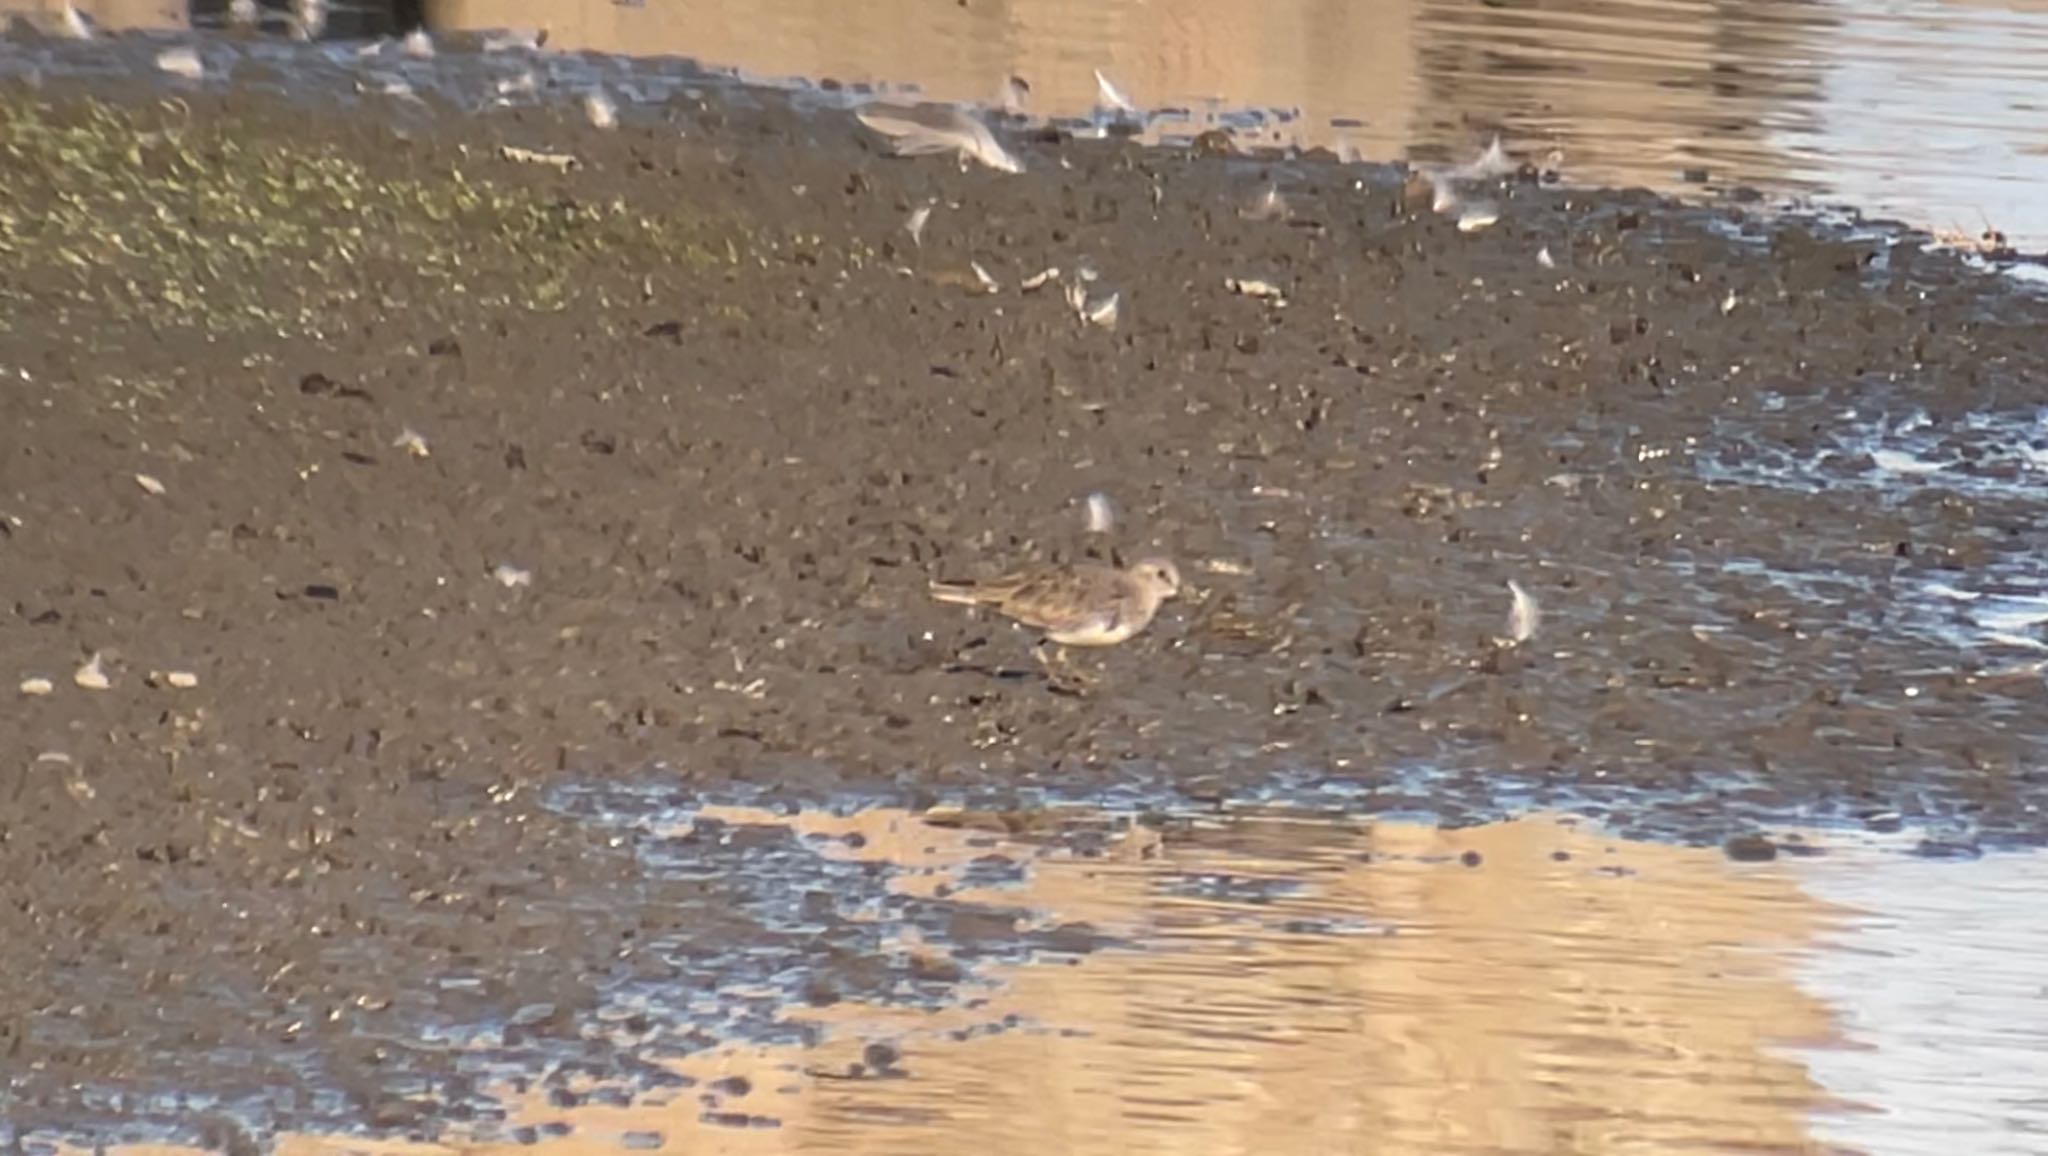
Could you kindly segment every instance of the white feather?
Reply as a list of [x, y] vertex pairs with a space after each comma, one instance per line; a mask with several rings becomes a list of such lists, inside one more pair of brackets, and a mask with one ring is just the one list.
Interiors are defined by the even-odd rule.
[[602, 88], [596, 88], [586, 94], [583, 101], [586, 117], [593, 126], [601, 130], [611, 130], [616, 128], [618, 122], [616, 105]]
[[1128, 96], [1106, 77], [1102, 71], [1098, 69], [1093, 72], [1098, 86], [1099, 96], [1104, 106], [1126, 113], [1137, 113], [1138, 109]]
[[1085, 527], [1087, 532], [1093, 534], [1109, 534], [1114, 527], [1115, 515], [1112, 503], [1106, 494], [1099, 491], [1088, 494], [1085, 504]]
[[196, 49], [181, 46], [163, 50], [156, 58], [157, 67], [163, 72], [189, 80], [197, 80], [204, 76], [204, 64]]
[[1525, 643], [1534, 637], [1541, 625], [1542, 610], [1538, 601], [1514, 580], [1508, 580], [1507, 586], [1511, 596], [1511, 605], [1507, 616], [1506, 636], [1509, 641], [1516, 644]]
[[1028, 112], [1030, 92], [1028, 84], [1018, 77], [1012, 76], [1006, 79], [999, 94], [999, 104], [1006, 115], [1021, 116]]
[[1469, 233], [1484, 229], [1496, 223], [1499, 219], [1499, 211], [1497, 206], [1490, 202], [1477, 202], [1466, 206], [1461, 213], [1457, 222], [1458, 231]]
[[933, 211], [931, 203], [917, 207], [911, 212], [904, 226], [915, 245], [921, 248], [923, 232]]
[[952, 153], [1005, 173], [1020, 173], [1025, 170], [1021, 161], [1004, 149], [984, 123], [964, 110], [950, 109], [946, 124], [932, 124], [882, 109], [865, 109], [856, 116], [866, 127], [891, 139], [896, 156], [913, 156]]
[[1446, 213], [1458, 207], [1461, 203], [1451, 177], [1441, 172], [1432, 172], [1427, 175], [1432, 191], [1432, 211], [1439, 213]]
[[1088, 301], [1083, 309], [1083, 319], [1089, 323], [1105, 328], [1114, 328], [1118, 322], [1120, 310], [1120, 294], [1112, 292], [1106, 298]]
[[1497, 134], [1478, 158], [1459, 169], [1456, 175], [1462, 178], [1474, 180], [1484, 180], [1508, 175], [1517, 171], [1518, 166], [1506, 153], [1500, 139]]

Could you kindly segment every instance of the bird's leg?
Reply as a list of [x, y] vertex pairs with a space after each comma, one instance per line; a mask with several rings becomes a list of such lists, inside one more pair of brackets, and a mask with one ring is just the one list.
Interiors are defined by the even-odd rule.
[[1032, 649], [1033, 656], [1045, 671], [1050, 689], [1058, 693], [1080, 696], [1087, 692], [1094, 680], [1072, 666], [1064, 649], [1058, 648], [1048, 640], [1042, 639]]

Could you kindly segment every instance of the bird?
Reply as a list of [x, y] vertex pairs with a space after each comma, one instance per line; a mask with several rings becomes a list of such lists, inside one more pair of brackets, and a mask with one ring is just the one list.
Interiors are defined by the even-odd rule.
[[1148, 628], [1164, 601], [1177, 597], [1182, 587], [1181, 575], [1172, 561], [1152, 556], [1122, 568], [1091, 561], [1030, 567], [994, 578], [975, 580], [933, 580], [930, 593], [939, 602], [988, 607], [1003, 616], [1044, 633], [1033, 654], [1050, 669], [1043, 650], [1045, 642], [1064, 647], [1102, 648], [1117, 645]]

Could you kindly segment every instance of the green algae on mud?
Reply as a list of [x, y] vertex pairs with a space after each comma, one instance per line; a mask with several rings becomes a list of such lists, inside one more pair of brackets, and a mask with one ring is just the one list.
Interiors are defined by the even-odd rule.
[[398, 146], [386, 164], [305, 132], [314, 119], [240, 113], [184, 100], [115, 103], [87, 96], [50, 103], [17, 86], [0, 93], [0, 299], [21, 306], [34, 296], [107, 320], [231, 333], [319, 336], [353, 305], [405, 310], [431, 296], [467, 296], [482, 305], [540, 312], [565, 309], [594, 270], [622, 257], [686, 272], [732, 263], [746, 234], [739, 221], [693, 214], [687, 206], [578, 201], [570, 192], [505, 172], [517, 162], [480, 150]]

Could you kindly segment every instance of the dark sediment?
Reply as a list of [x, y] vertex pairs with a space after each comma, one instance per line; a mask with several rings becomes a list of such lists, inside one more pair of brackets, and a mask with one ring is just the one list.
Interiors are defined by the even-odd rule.
[[[1737, 487], [1703, 480], [1691, 452], [1732, 415], [1865, 404], [1923, 407], [1937, 420], [2048, 403], [2040, 305], [1947, 257], [1720, 208], [1509, 181], [1499, 225], [1467, 235], [1381, 174], [1320, 159], [1218, 160], [1106, 142], [1031, 141], [1023, 177], [889, 158], [847, 117], [802, 115], [778, 100], [675, 102], [599, 133], [572, 105], [474, 113], [389, 100], [352, 112], [251, 98], [235, 84], [165, 93], [155, 78], [0, 93], [0, 640], [8, 700], [0, 724], [0, 1047], [18, 1125], [122, 1117], [77, 1089], [185, 1086], [344, 1090], [354, 1124], [431, 1130], [407, 1079], [448, 1077], [452, 1059], [402, 1042], [422, 1021], [499, 1021], [558, 1037], [624, 967], [682, 985], [689, 972], [624, 950], [658, 935], [736, 942], [772, 932], [696, 885], [646, 880], [608, 831], [546, 801], [558, 783], [645, 775], [679, 798], [736, 790], [792, 802], [866, 790], [911, 800], [1169, 783], [1202, 800], [1289, 780], [1343, 786], [1354, 809], [1430, 809], [1455, 821], [1552, 800], [1712, 844], [1772, 816], [1897, 814], [1965, 825], [1981, 840], [2040, 841], [2043, 684], [1886, 628], [1895, 583], [1975, 570], [2036, 548], [2037, 509], [1970, 496]], [[1076, 502], [1095, 489], [1118, 500], [1122, 550], [1165, 549], [1195, 585], [1138, 641], [1098, 656], [1094, 695], [1051, 694], [1015, 630], [926, 598], [927, 580], [1085, 550]], [[1090, 264], [1121, 300], [1116, 329], [1081, 324], [1054, 285], [1023, 295], [1023, 278]], [[1833, 607], [1723, 568], [1738, 559], [1850, 577]], [[1534, 644], [1497, 646], [1512, 577], [1547, 607]], [[1294, 218], [1251, 220], [1239, 210], [1276, 181]], [[849, 937], [833, 984], [877, 991]], [[503, 158], [500, 145], [574, 155], [568, 171]], [[1225, 290], [1231, 277], [1272, 281], [1286, 306]], [[98, 651], [112, 688], [79, 689], [71, 673]], [[479, 982], [422, 996], [422, 978], [458, 972]], [[903, 221], [936, 197], [920, 247]], [[627, 1062], [586, 1040], [576, 1054], [598, 1066]], [[163, 1056], [256, 1056], [166, 1069]]]

